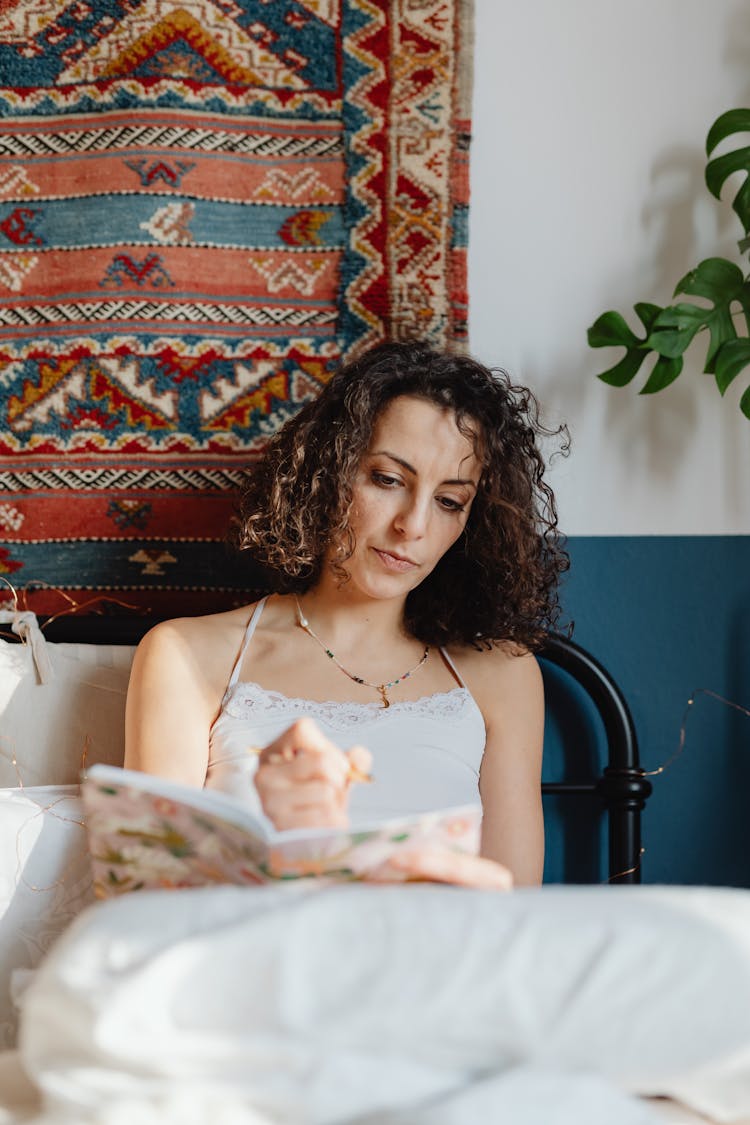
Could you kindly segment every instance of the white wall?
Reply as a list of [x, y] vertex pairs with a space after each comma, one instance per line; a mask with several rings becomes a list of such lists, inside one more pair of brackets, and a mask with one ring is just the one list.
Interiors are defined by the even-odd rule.
[[605, 309], [618, 308], [638, 328], [631, 306], [638, 300], [667, 304], [675, 283], [702, 258], [720, 253], [739, 261], [736, 242], [743, 232], [730, 207], [737, 185], [728, 183], [721, 204], [714, 201], [703, 184], [705, 132], [725, 109], [750, 105], [750, 4], [742, 0], [477, 0], [469, 263], [470, 349], [485, 362], [502, 365], [537, 391], [551, 420], [566, 419], [573, 435], [572, 456], [552, 469], [564, 530], [570, 535], [729, 534], [750, 532], [750, 425], [736, 405], [750, 377], [742, 373], [722, 401], [711, 376], [702, 375], [701, 343], [694, 344], [687, 370], [671, 388], [655, 396], [637, 396], [644, 374], [623, 390], [608, 388], [594, 377], [619, 354], [586, 346], [586, 329]]

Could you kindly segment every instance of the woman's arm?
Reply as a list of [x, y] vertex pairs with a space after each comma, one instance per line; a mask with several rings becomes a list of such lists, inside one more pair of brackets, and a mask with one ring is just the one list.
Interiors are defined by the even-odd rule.
[[541, 767], [544, 721], [544, 698], [541, 674], [537, 661], [530, 654], [516, 655], [505, 649], [478, 652], [472, 649], [451, 654], [482, 712], [488, 734], [480, 775], [480, 792], [483, 810], [481, 853], [478, 857], [429, 846], [412, 847], [386, 863], [380, 875], [386, 881], [394, 874], [411, 879], [420, 879], [488, 890], [508, 890], [514, 885], [536, 885], [541, 883], [544, 857], [544, 834], [541, 798]]
[[[208, 764], [210, 728], [216, 717], [243, 638], [248, 610], [199, 618], [179, 619], [157, 625], [144, 637], [136, 651], [130, 677], [126, 707], [126, 737], [125, 766], [187, 784], [203, 786]], [[324, 737], [310, 719], [295, 722], [263, 751], [255, 781], [264, 811], [277, 828], [342, 826], [348, 823], [346, 808], [353, 767], [362, 775], [370, 771], [370, 753], [358, 746], [345, 753]]]
[[487, 733], [487, 742], [480, 775], [480, 792], [483, 806], [482, 855], [506, 866], [512, 872], [516, 886], [541, 884], [544, 856], [544, 832], [541, 796], [541, 770], [544, 726], [544, 695], [540, 667], [531, 654], [515, 655], [501, 648], [488, 652], [459, 654], [457, 663], [484, 716]]
[[188, 784], [203, 786], [207, 767], [209, 730], [218, 710], [235, 653], [235, 646], [227, 644], [227, 628], [220, 632], [210, 617], [169, 621], [156, 625], [143, 639], [136, 650], [128, 688], [125, 729], [125, 766]]

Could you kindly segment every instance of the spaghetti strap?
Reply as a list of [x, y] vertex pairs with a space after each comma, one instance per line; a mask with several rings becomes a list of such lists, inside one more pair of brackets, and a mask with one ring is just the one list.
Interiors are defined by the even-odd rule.
[[461, 688], [467, 690], [466, 685], [455, 664], [446, 651], [441, 645], [439, 651], [444, 661], [454, 676]]
[[227, 687], [227, 691], [237, 683], [242, 663], [247, 650], [266, 602], [265, 596], [257, 603], [248, 623], [245, 633], [240, 651], [231, 674]]

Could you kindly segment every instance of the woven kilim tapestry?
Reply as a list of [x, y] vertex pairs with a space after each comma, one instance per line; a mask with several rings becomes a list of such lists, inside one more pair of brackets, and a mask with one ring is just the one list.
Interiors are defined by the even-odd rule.
[[242, 558], [232, 557], [223, 544], [243, 470], [275, 429], [323, 386], [341, 360], [387, 337], [421, 336], [441, 345], [465, 335], [468, 102], [471, 81], [470, 0], [3, 0], [0, 4], [0, 571], [39, 613], [57, 613], [70, 601], [107, 612], [194, 613], [238, 605], [252, 585]]

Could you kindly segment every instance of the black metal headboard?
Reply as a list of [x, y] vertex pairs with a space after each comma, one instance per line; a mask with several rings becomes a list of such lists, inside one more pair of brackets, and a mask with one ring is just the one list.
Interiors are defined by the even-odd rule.
[[[599, 774], [586, 781], [543, 782], [542, 793], [560, 796], [586, 796], [604, 810], [608, 821], [609, 881], [615, 883], [639, 883], [641, 879], [641, 814], [652, 788], [640, 765], [636, 731], [627, 703], [619, 687], [607, 670], [588, 652], [578, 644], [560, 634], [551, 634], [539, 655], [574, 679], [595, 706], [603, 724], [605, 747], [603, 757], [606, 762]], [[47, 622], [40, 618], [47, 640], [59, 642], [137, 644], [146, 631], [157, 622], [155, 618], [68, 614]], [[1, 632], [7, 637], [10, 631], [7, 625]]]
[[608, 859], [609, 881], [613, 883], [641, 883], [641, 814], [653, 789], [640, 764], [636, 729], [624, 695], [613, 677], [587, 650], [568, 638], [558, 634], [550, 634], [540, 656], [572, 677], [592, 702], [601, 720], [604, 733], [606, 763], [599, 774], [586, 781], [543, 782], [542, 793], [560, 795], [583, 795], [598, 803], [604, 809], [608, 822]]

